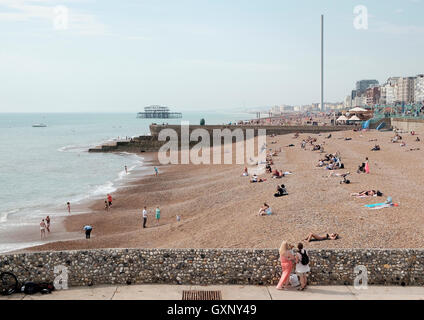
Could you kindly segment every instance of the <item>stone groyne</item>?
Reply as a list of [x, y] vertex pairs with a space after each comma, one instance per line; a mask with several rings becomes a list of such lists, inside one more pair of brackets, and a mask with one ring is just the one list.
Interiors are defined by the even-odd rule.
[[[147, 136], [139, 136], [126, 141], [120, 141], [103, 145], [89, 149], [89, 152], [157, 152], [167, 141], [158, 141], [159, 132], [164, 129], [170, 129], [175, 131], [180, 138], [181, 136], [181, 125], [150, 125], [150, 131], [151, 135]], [[240, 128], [243, 132], [244, 136], [246, 136], [246, 129], [254, 130], [254, 134], [257, 135], [259, 129], [265, 129], [268, 136], [272, 134], [279, 135], [288, 134], [297, 132], [302, 133], [325, 133], [339, 131], [352, 130], [356, 126], [349, 125], [327, 126], [315, 126], [311, 125], [297, 126], [271, 126], [249, 125], [207, 125], [203, 126], [197, 125], [189, 125], [189, 135], [193, 130], [200, 129], [206, 129], [212, 138], [213, 130], [223, 130], [228, 129], [233, 131]], [[196, 145], [197, 141], [190, 142], [190, 146]]]
[[[0, 270], [12, 272], [17, 275], [19, 281], [53, 281], [66, 267], [69, 286], [77, 286], [111, 284], [183, 284], [210, 285], [214, 284], [267, 285], [274, 285], [278, 282], [281, 272], [277, 249], [99, 249], [93, 250], [50, 252], [41, 252], [0, 255]], [[311, 263], [311, 272], [308, 283], [319, 285], [352, 285], [359, 273], [355, 273], [355, 267], [363, 266], [367, 269], [368, 285], [424, 285], [424, 249], [318, 249], [308, 251]]]

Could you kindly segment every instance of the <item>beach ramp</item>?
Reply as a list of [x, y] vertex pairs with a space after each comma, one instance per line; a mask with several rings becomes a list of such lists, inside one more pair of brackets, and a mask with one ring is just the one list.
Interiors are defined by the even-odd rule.
[[369, 129], [370, 125], [370, 120], [366, 120], [368, 121], [364, 121], [362, 124], [362, 129]]
[[377, 127], [376, 130], [378, 130], [378, 131], [384, 128], [386, 124], [385, 122], [381, 122]]

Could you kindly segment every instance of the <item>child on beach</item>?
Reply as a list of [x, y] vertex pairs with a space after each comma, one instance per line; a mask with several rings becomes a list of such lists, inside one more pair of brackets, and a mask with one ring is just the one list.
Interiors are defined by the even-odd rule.
[[160, 211], [159, 207], [157, 207], [155, 213], [156, 224], [159, 225], [160, 215]]
[[107, 200], [105, 200], [105, 209], [104, 207], [105, 211], [109, 211], [109, 204]]
[[147, 219], [147, 215], [148, 215], [146, 207], [144, 207], [142, 212], [143, 220], [143, 228], [146, 228]]
[[71, 213], [71, 209], [70, 202], [67, 202], [67, 207], [69, 215]]
[[40, 231], [41, 241], [44, 238], [46, 238], [46, 234], [45, 232], [46, 226], [45, 221], [43, 218], [42, 221], [40, 223]]

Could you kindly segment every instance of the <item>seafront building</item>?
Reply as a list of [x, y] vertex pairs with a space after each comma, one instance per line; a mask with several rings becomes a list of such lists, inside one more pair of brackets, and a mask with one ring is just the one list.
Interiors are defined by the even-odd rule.
[[414, 102], [419, 103], [423, 103], [424, 101], [424, 74], [420, 74], [419, 76], [418, 74], [415, 80], [415, 87]]
[[403, 77], [398, 79], [397, 84], [397, 93], [396, 102], [401, 103], [413, 103], [414, 101], [415, 81], [415, 77]]

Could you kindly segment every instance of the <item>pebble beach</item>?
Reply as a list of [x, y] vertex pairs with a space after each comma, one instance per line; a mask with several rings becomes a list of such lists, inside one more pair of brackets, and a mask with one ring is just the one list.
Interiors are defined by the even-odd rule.
[[[418, 248], [424, 246], [424, 215], [421, 210], [424, 200], [420, 195], [424, 182], [424, 148], [421, 142], [414, 141], [418, 137], [424, 138], [423, 133], [413, 136], [408, 133], [401, 133], [405, 146], [390, 141], [394, 135], [392, 131], [380, 132], [372, 130], [365, 132], [344, 131], [332, 133], [332, 138], [326, 139], [327, 134], [301, 134], [297, 139], [291, 134], [267, 138], [267, 148], [274, 150], [281, 148], [281, 152], [273, 158], [273, 168], [294, 173], [279, 179], [273, 179], [269, 173], [259, 177], [267, 180], [261, 183], [249, 183], [249, 177], [242, 177], [244, 165], [176, 165], [158, 166], [160, 175], [148, 175], [113, 194], [114, 199], [111, 211], [105, 212], [103, 201], [90, 204], [91, 213], [67, 216], [63, 223], [64, 232], [81, 233], [81, 240], [59, 241], [25, 249], [27, 251], [108, 248], [277, 248], [283, 239], [293, 244], [300, 242], [311, 232], [323, 235], [327, 233], [339, 233], [340, 239], [332, 241], [318, 241], [307, 243], [305, 248]], [[330, 171], [315, 166], [325, 153], [334, 153], [338, 151], [346, 169], [335, 170], [339, 173], [349, 172], [350, 184], [340, 184], [341, 177], [328, 177]], [[304, 150], [299, 146], [308, 136], [316, 138], [318, 144], [323, 144], [325, 152], [313, 151], [309, 144]], [[364, 207], [365, 204], [384, 202], [389, 195], [398, 206], [375, 210]], [[351, 193], [372, 189], [384, 192], [382, 197], [354, 198]], [[277, 199], [273, 196], [278, 184], [285, 184], [289, 195]], [[257, 216], [258, 211], [265, 201], [274, 211], [271, 216]], [[358, 174], [355, 170], [369, 157], [370, 174]], [[88, 224], [93, 226], [92, 238], [86, 241], [81, 227]], [[142, 228], [142, 209], [145, 205], [149, 212], [147, 228]], [[161, 207], [161, 217], [158, 227], [154, 220], [154, 208]], [[152, 160], [151, 165], [158, 165], [155, 154], [151, 154]], [[375, 144], [380, 144], [381, 151], [371, 151]], [[181, 216], [181, 221], [177, 222], [176, 215]]]

